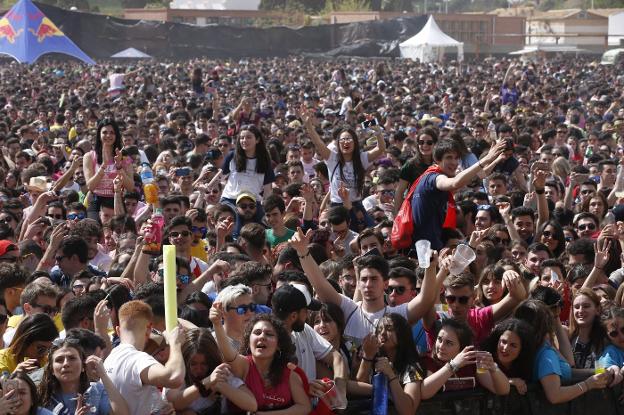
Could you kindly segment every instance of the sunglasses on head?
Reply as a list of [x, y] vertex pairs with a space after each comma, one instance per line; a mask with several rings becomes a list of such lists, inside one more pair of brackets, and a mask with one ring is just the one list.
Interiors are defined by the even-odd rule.
[[459, 304], [463, 305], [467, 305], [471, 297], [467, 296], [463, 296], [447, 295], [445, 297], [447, 304], [452, 304], [456, 302], [456, 300]]
[[187, 230], [186, 230], [178, 232], [179, 231], [173, 231], [169, 233], [169, 236], [172, 238], [177, 238], [181, 236], [184, 237], [189, 237], [191, 234], [191, 232]]
[[582, 231], [587, 230], [594, 230], [596, 229], [596, 225], [592, 223], [588, 223], [586, 224], [582, 224], [577, 226], [578, 230]]
[[624, 327], [621, 327], [621, 328], [610, 331], [607, 333], [610, 338], [614, 338], [618, 336], [618, 334], [620, 334], [624, 335]]
[[233, 307], [235, 306], [229, 306], [227, 307], [227, 311], [235, 310], [238, 315], [242, 315], [246, 314], [248, 310], [253, 313], [255, 313], [257, 308], [257, 306], [254, 302], [249, 304], [244, 304], [239, 306]]
[[490, 205], [482, 204], [484, 205], [479, 205], [477, 206], [477, 210], [481, 210], [488, 211], [493, 207]]
[[389, 295], [393, 293], [391, 292], [396, 292], [397, 295], [401, 295], [405, 293], [406, 291], [406, 287], [404, 286], [388, 286], [386, 290], [384, 291]]
[[81, 220], [85, 219], [86, 215], [82, 212], [77, 214], [72, 213], [67, 215], [67, 219], [70, 220], [74, 220], [76, 219]]
[[[81, 342], [78, 339], [69, 337], [67, 337], [63, 339], [59, 338], [55, 339], [52, 343], [53, 347], [57, 348], [61, 348], [63, 345], [68, 344], [73, 345], [77, 345]], [[38, 346], [41, 347], [43, 346]]]

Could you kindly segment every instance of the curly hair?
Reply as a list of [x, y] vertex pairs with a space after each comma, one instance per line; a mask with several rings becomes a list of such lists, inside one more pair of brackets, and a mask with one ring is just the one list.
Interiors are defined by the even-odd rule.
[[[62, 341], [53, 343], [53, 345], [48, 354], [48, 362], [44, 368], [42, 379], [39, 385], [39, 394], [41, 406], [46, 407], [50, 404], [52, 396], [58, 393], [62, 393], [62, 387], [59, 381], [54, 374], [53, 365], [53, 361], [54, 353], [63, 348], [70, 348], [74, 349], [78, 352], [82, 366], [84, 369], [85, 361], [85, 355], [77, 340], [72, 338], [69, 338]], [[88, 388], [90, 384], [86, 371], [81, 370], [80, 377], [79, 388], [78, 393], [84, 393]]]
[[259, 322], [267, 322], [272, 325], [277, 335], [277, 348], [269, 368], [268, 378], [273, 387], [277, 386], [281, 379], [283, 370], [288, 363], [294, 361], [295, 351], [295, 347], [289, 334], [281, 321], [272, 315], [271, 314], [256, 314], [247, 324], [243, 337], [243, 341], [239, 350], [240, 354], [247, 356], [251, 354], [250, 343], [250, 337], [254, 327]]

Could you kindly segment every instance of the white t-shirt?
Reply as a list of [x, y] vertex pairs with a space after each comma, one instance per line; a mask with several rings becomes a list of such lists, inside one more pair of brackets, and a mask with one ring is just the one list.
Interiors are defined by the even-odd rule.
[[312, 329], [308, 324], [305, 324], [303, 332], [292, 332], [291, 337], [296, 348], [296, 356], [298, 361], [297, 365], [304, 371], [309, 380], [316, 380], [316, 361], [324, 358], [332, 351], [332, 345], [326, 340]]
[[104, 368], [115, 386], [126, 399], [131, 415], [150, 415], [152, 395], [158, 394], [158, 389], [154, 386], [148, 385], [144, 385], [141, 380], [140, 375], [143, 370], [153, 365], [158, 363], [152, 356], [144, 352], [137, 350], [132, 344], [122, 343], [114, 348], [104, 362]]
[[112, 257], [104, 252], [102, 247], [98, 245], [98, 252], [94, 258], [89, 262], [89, 264], [103, 271], [108, 272], [111, 266], [113, 261]]
[[[334, 150], [330, 150], [330, 156], [326, 161], [329, 173], [330, 189], [331, 194], [330, 197], [332, 203], [342, 203], [342, 200], [338, 194], [338, 192], [340, 181], [344, 182], [346, 187], [349, 189], [351, 202], [362, 200], [361, 193], [357, 191], [354, 171], [352, 161], [346, 162], [342, 170], [342, 176], [340, 169], [338, 159], [338, 153]], [[370, 164], [368, 160], [368, 152], [360, 152], [360, 159], [364, 170], [367, 170]]]
[[302, 159], [300, 160], [303, 166], [304, 174], [304, 175], [307, 179], [306, 183], [307, 182], [308, 182], [310, 178], [316, 175], [314, 168], [315, 165], [318, 164], [318, 160], [314, 159], [309, 163], [307, 163]]
[[255, 197], [257, 201], [262, 201], [261, 193], [265, 184], [269, 184], [276, 180], [272, 169], [270, 169], [265, 173], [256, 173], [256, 159], [247, 159], [245, 171], [240, 172], [236, 170], [236, 164], [234, 158], [234, 152], [230, 152], [225, 158], [222, 169], [224, 175], [229, 175], [225, 186], [222, 193], [222, 198], [236, 199], [241, 192], [251, 192]]
[[113, 73], [109, 75], [109, 86], [108, 91], [112, 92], [113, 91], [125, 90], [124, 82], [125, 74], [117, 73]]
[[[199, 413], [204, 410], [209, 408], [215, 404], [215, 400], [210, 397], [201, 397], [201, 396], [192, 402], [186, 409], [190, 409], [196, 413]], [[228, 376], [227, 383], [235, 389], [238, 389], [245, 384], [240, 378], [233, 376]], [[185, 385], [177, 390], [182, 391], [188, 387]], [[169, 389], [165, 388], [165, 397]], [[221, 403], [225, 404], [224, 399]]]
[[358, 346], [361, 345], [363, 338], [368, 334], [374, 332], [378, 322], [381, 318], [388, 314], [394, 313], [402, 316], [407, 320], [407, 310], [408, 302], [394, 307], [390, 306], [386, 306], [380, 310], [374, 313], [368, 313], [363, 310], [361, 306], [348, 297], [341, 295], [342, 299], [340, 306], [344, 314], [345, 320], [345, 328], [344, 332], [345, 338], [351, 341]]

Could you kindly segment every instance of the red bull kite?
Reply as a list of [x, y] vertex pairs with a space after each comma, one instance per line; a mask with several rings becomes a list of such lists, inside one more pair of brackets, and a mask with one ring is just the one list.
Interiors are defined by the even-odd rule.
[[[48, 53], [55, 53], [69, 55], [91, 65], [96, 63], [88, 56], [53, 22], [47, 17], [29, 0], [19, 0], [0, 20], [0, 54], [8, 55], [23, 63], [33, 63], [41, 56]], [[71, 32], [71, 27], [65, 29]]]

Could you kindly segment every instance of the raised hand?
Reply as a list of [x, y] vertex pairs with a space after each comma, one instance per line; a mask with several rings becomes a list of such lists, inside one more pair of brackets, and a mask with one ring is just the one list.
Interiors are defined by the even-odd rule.
[[298, 227], [297, 230], [290, 240], [290, 244], [297, 252], [299, 256], [305, 256], [308, 252], [308, 246], [312, 234], [310, 229], [305, 235], [300, 227]]

